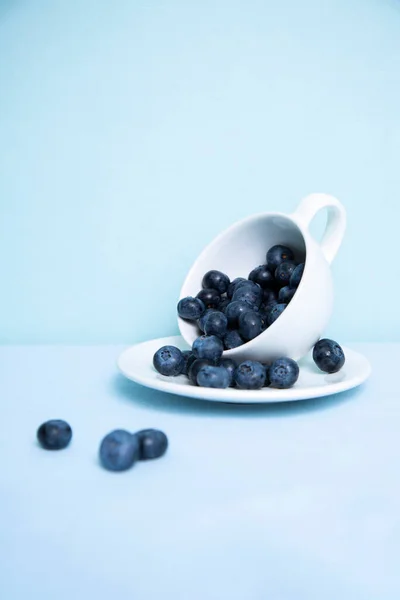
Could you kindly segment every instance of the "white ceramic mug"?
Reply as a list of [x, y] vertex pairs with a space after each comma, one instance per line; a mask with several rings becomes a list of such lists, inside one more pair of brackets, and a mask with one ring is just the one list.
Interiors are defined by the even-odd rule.
[[[298, 262], [305, 262], [305, 269], [299, 286], [287, 308], [267, 330], [251, 341], [237, 348], [224, 352], [224, 356], [239, 361], [249, 359], [267, 362], [283, 356], [298, 359], [305, 355], [321, 337], [330, 319], [333, 307], [333, 285], [330, 266], [341, 244], [346, 226], [346, 214], [343, 205], [335, 198], [326, 194], [316, 193], [305, 197], [293, 214], [269, 213], [254, 215], [238, 222], [215, 238], [203, 251], [190, 270], [181, 291], [180, 298], [197, 295], [202, 286], [202, 279], [205, 273], [212, 269], [220, 270], [228, 275], [232, 281], [235, 277], [247, 277], [252, 269], [266, 262], [266, 252], [275, 244], [286, 245], [292, 249]], [[322, 241], [318, 243], [310, 234], [309, 225], [316, 213], [325, 208], [328, 212], [327, 224]], [[200, 334], [196, 323], [186, 321], [178, 317], [179, 329], [184, 339], [190, 346]]]

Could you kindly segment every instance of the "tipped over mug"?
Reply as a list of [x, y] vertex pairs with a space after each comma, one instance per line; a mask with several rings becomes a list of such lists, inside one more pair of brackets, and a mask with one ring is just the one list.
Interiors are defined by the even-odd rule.
[[[273, 246], [279, 243], [293, 249], [296, 261], [305, 263], [302, 279], [291, 301], [281, 315], [260, 335], [239, 347], [224, 352], [224, 356], [239, 362], [247, 359], [268, 362], [284, 356], [298, 360], [308, 352], [323, 335], [332, 313], [334, 292], [330, 266], [341, 244], [346, 226], [346, 213], [342, 204], [335, 197], [322, 193], [314, 193], [304, 198], [294, 213], [287, 215], [280, 213], [264, 213], [251, 216], [236, 223], [220, 234], [204, 249], [191, 268], [182, 287], [180, 298], [191, 296], [195, 297], [202, 287], [202, 280], [205, 273], [214, 269], [227, 274], [231, 281], [237, 277], [246, 277], [257, 266], [266, 262], [266, 253]], [[327, 209], [327, 223], [321, 242], [316, 242], [309, 230], [309, 224], [318, 212]], [[178, 317], [179, 330], [190, 347], [200, 334], [197, 324]]]

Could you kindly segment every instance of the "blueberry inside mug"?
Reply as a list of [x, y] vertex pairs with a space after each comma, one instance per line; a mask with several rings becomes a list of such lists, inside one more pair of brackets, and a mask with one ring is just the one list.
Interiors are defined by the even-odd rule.
[[[335, 197], [321, 193], [314, 193], [304, 198], [294, 213], [287, 215], [280, 213], [265, 213], [253, 215], [234, 224], [215, 238], [203, 251], [192, 266], [181, 289], [180, 298], [197, 295], [202, 286], [202, 278], [207, 271], [214, 269], [227, 273], [231, 280], [237, 277], [246, 277], [255, 266], [265, 263], [266, 250], [278, 243], [287, 246], [294, 251], [296, 261], [305, 263], [304, 273], [298, 288], [287, 308], [272, 325], [257, 337], [242, 346], [224, 352], [224, 356], [239, 361], [248, 359], [268, 362], [284, 356], [298, 360], [308, 352], [323, 334], [331, 316], [333, 308], [333, 284], [330, 266], [341, 244], [346, 228], [346, 213], [344, 207]], [[327, 224], [321, 242], [317, 242], [309, 231], [309, 224], [320, 210], [327, 210]], [[178, 317], [178, 323], [181, 334], [190, 347], [199, 334], [196, 323], [186, 321]]]

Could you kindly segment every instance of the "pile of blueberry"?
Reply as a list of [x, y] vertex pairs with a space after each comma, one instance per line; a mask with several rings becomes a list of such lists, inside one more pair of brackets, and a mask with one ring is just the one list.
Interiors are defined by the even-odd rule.
[[274, 361], [270, 366], [256, 361], [248, 360], [238, 365], [231, 359], [222, 357], [223, 347], [221, 340], [215, 336], [203, 336], [196, 340], [191, 351], [182, 351], [174, 346], [164, 346], [155, 353], [153, 360], [154, 366], [159, 373], [166, 376], [187, 375], [191, 384], [203, 387], [218, 388], [236, 387], [241, 389], [256, 390], [268, 386], [284, 389], [293, 386], [299, 375], [299, 367], [293, 359], [285, 358]]
[[[282, 245], [275, 245], [266, 254], [266, 264], [256, 267], [249, 275], [248, 279], [238, 278], [231, 282], [228, 276], [220, 271], [212, 270], [205, 274], [202, 283], [202, 290], [195, 297], [187, 297], [180, 300], [177, 308], [179, 316], [185, 320], [197, 322], [201, 334], [194, 342], [191, 351], [182, 351], [173, 346], [164, 346], [155, 353], [153, 363], [156, 370], [164, 376], [186, 375], [192, 384], [203, 387], [218, 388], [234, 387], [252, 390], [269, 386], [281, 389], [292, 387], [298, 379], [299, 367], [293, 359], [283, 357], [268, 365], [255, 361], [248, 360], [238, 365], [231, 359], [223, 358], [223, 352], [240, 346], [258, 336], [276, 321], [292, 299], [300, 283], [304, 269], [304, 263], [296, 264], [292, 249]], [[321, 370], [328, 373], [336, 372], [343, 366], [345, 359], [342, 348], [332, 340], [323, 339], [317, 343], [313, 353], [314, 361]]]
[[220, 338], [226, 350], [238, 347], [258, 336], [274, 322], [286, 308], [293, 297], [300, 282], [304, 269], [304, 263], [296, 264], [293, 251], [286, 246], [275, 245], [267, 252], [266, 263], [253, 269], [247, 279], [240, 277], [231, 282], [228, 276], [220, 271], [212, 270], [205, 274], [202, 283], [202, 289], [195, 298], [187, 297], [180, 300], [177, 308], [179, 316], [186, 320], [197, 322], [199, 333], [208, 336], [213, 335]]
[[[164, 455], [168, 446], [167, 436], [162, 431], [154, 429], [145, 429], [133, 434], [125, 430], [115, 430], [106, 435], [100, 444], [99, 455], [100, 462], [105, 469], [113, 471], [124, 471], [130, 468], [139, 460], [146, 460], [158, 458]], [[58, 419], [54, 419], [45, 422], [37, 429], [37, 438], [40, 445], [46, 450], [61, 450], [68, 446], [72, 438], [72, 429], [66, 421]]]
[[[297, 381], [299, 374], [298, 364], [293, 359], [282, 357], [269, 364], [263, 364], [257, 361], [247, 360], [238, 365], [231, 358], [223, 358], [223, 346], [221, 340], [216, 336], [203, 336], [195, 341], [191, 351], [182, 351], [174, 346], [164, 346], [155, 353], [153, 359], [153, 365], [158, 372], [165, 376], [171, 376], [186, 375], [191, 384], [202, 387], [219, 388], [236, 387], [240, 389], [255, 390], [268, 386], [280, 389], [286, 389], [292, 387]], [[313, 350], [313, 359], [322, 372], [334, 373], [340, 370], [345, 362], [345, 355], [340, 345], [335, 341], [328, 339], [321, 339], [315, 346]]]

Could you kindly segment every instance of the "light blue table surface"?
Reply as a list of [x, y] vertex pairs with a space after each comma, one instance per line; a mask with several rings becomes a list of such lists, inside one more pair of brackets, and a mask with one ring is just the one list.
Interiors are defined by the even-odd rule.
[[[118, 374], [114, 363], [123, 347], [0, 347], [1, 476], [0, 481], [0, 596], [2, 600], [38, 599], [45, 600], [129, 598], [133, 600], [173, 599], [178, 600], [343, 600], [392, 600], [400, 598], [398, 562], [400, 551], [399, 497], [400, 485], [400, 398], [393, 381], [400, 359], [400, 345], [354, 345], [371, 359], [374, 371], [369, 382], [357, 390], [322, 400], [262, 407], [217, 405], [171, 396], [138, 387]], [[151, 426], [167, 431], [171, 447], [165, 459], [135, 466], [132, 471], [116, 475], [102, 470], [97, 463], [97, 448], [103, 435], [117, 426], [133, 430]], [[74, 430], [73, 444], [64, 452], [52, 453], [41, 450], [35, 442], [36, 427], [44, 420], [58, 417], [68, 419]]]

